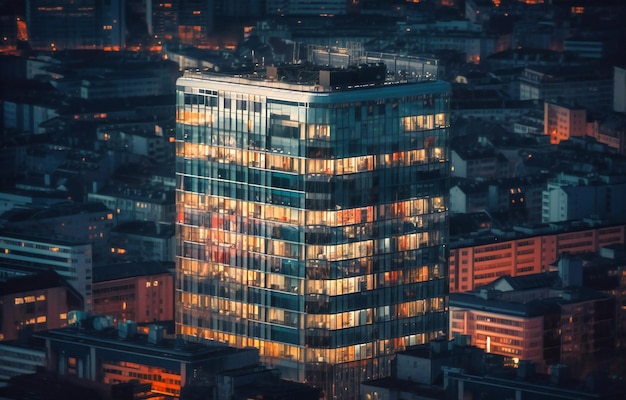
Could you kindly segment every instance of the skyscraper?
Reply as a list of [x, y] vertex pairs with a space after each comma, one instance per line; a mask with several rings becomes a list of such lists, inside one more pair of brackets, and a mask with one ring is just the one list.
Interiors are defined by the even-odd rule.
[[389, 375], [392, 354], [408, 345], [425, 343], [447, 331], [447, 192], [449, 125], [449, 85], [443, 82], [387, 82], [385, 65], [377, 64], [333, 70], [300, 65], [267, 68], [266, 73], [232, 76], [188, 72], [177, 81], [177, 332], [189, 339], [222, 341], [238, 347], [257, 346], [265, 362], [280, 368], [284, 377], [322, 386], [328, 398], [351, 398], [357, 394], [360, 380]]

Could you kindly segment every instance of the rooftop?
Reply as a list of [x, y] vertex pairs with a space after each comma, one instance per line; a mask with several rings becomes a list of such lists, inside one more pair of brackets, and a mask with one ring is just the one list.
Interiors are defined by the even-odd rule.
[[[501, 300], [487, 296], [482, 297], [480, 292], [476, 291], [471, 292], [455, 293], [450, 293], [450, 306], [473, 309], [480, 309], [512, 316], [524, 318], [530, 318], [543, 315], [549, 313], [558, 309], [554, 303], [549, 304], [536, 300], [525, 303], [521, 303]], [[496, 292], [493, 296], [497, 296]]]
[[92, 213], [98, 214], [112, 212], [108, 208], [101, 203], [88, 203], [80, 204], [64, 202], [62, 203], [55, 204], [42, 208], [18, 208], [10, 210], [3, 214], [9, 223], [15, 223], [53, 218], [64, 217], [72, 215]]
[[[167, 360], [171, 362], [201, 362], [210, 359], [218, 359], [233, 354], [253, 351], [258, 353], [258, 349], [248, 348], [238, 349], [218, 342], [212, 343], [207, 342], [199, 343], [186, 342], [181, 339], [162, 338], [155, 343], [150, 341], [147, 335], [139, 333], [123, 338], [119, 337], [117, 329], [110, 327], [105, 327], [101, 329], [87, 329], [71, 326], [66, 328], [56, 329], [38, 333], [36, 336], [58, 342], [79, 343], [84, 346], [107, 349], [111, 351], [128, 352], [144, 356]], [[158, 329], [157, 325], [153, 326]]]
[[313, 387], [302, 383], [280, 379], [264, 380], [242, 386], [236, 389], [237, 398], [256, 399], [294, 399], [298, 398], [311, 399], [316, 399], [320, 397], [319, 389]]
[[96, 283], [106, 281], [128, 278], [140, 276], [163, 274], [169, 273], [171, 272], [167, 269], [173, 267], [167, 263], [153, 261], [149, 261], [145, 262], [128, 262], [98, 266], [93, 269], [93, 282]]
[[161, 188], [146, 184], [140, 186], [125, 184], [109, 184], [93, 195], [95, 196], [109, 196], [115, 198], [121, 198], [138, 200], [147, 202], [153, 204], [173, 204], [175, 195], [174, 191], [166, 191]]
[[0, 232], [0, 241], [7, 240], [22, 240], [27, 242], [42, 243], [49, 245], [52, 245], [69, 247], [91, 246], [90, 242], [86, 241], [70, 240], [58, 236], [53, 234], [49, 235], [43, 234], [40, 232], [35, 232], [31, 230], [30, 233], [26, 233], [8, 230], [6, 229]]
[[424, 398], [433, 399], [444, 399], [446, 398], [444, 390], [439, 388], [416, 383], [392, 377], [386, 377], [374, 380], [369, 380], [361, 384], [368, 386], [395, 390], [420, 396], [424, 396]]
[[147, 236], [157, 238], [171, 238], [175, 233], [175, 226], [169, 224], [159, 223], [152, 221], [132, 221], [119, 224], [111, 231], [116, 233], [125, 234]]
[[198, 70], [185, 72], [184, 77], [206, 79], [227, 83], [237, 83], [311, 92], [322, 92], [331, 91], [335, 88], [350, 89], [382, 85], [386, 79], [386, 68], [384, 64], [364, 64], [347, 68], [335, 68], [325, 67], [309, 64], [287, 64], [276, 66], [269, 66], [264, 70], [259, 70], [249, 73], [238, 75], [212, 73]]
[[68, 287], [68, 283], [53, 270], [43, 270], [35, 274], [26, 276], [13, 278], [3, 282], [0, 282], [0, 295], [15, 294], [25, 292], [30, 292], [57, 287]]
[[[451, 225], [455, 227], [454, 231], [451, 231], [450, 248], [453, 249], [491, 244], [497, 241], [501, 242], [505, 241], [514, 240], [550, 234], [560, 234], [583, 231], [602, 228], [622, 226], [623, 223], [612, 221], [582, 220], [583, 221], [568, 221], [545, 224], [514, 226], [503, 231], [503, 226], [498, 226], [498, 231], [491, 229], [476, 231], [470, 230], [474, 226], [473, 221], [462, 218], [458, 220], [452, 220]], [[460, 224], [471, 224], [469, 225], [458, 225]]]
[[506, 275], [501, 277], [489, 284], [484, 286], [487, 288], [494, 288], [498, 283], [498, 281], [504, 281], [514, 290], [526, 290], [540, 288], [545, 288], [554, 287], [561, 282], [558, 272], [554, 271], [548, 272], [517, 276], [514, 277]]

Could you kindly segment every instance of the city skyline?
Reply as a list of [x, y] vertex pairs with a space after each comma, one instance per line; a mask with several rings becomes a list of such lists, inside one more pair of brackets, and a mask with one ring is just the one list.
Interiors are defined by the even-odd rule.
[[[579, 400], [620, 393], [618, 378], [626, 375], [626, 208], [620, 203], [626, 194], [626, 59], [623, 54], [625, 4], [615, 0], [319, 0], [168, 0], [0, 0], [0, 323], [0, 395], [10, 398], [54, 381], [57, 387], [75, 387], [74, 396], [114, 399], [124, 395], [188, 399], [210, 393], [221, 398], [271, 398], [394, 400], [417, 395], [433, 400], [483, 395], [524, 397], [529, 389], [549, 399], [554, 392]], [[507, 377], [500, 388], [489, 375]], [[469, 354], [486, 362], [463, 362]]]

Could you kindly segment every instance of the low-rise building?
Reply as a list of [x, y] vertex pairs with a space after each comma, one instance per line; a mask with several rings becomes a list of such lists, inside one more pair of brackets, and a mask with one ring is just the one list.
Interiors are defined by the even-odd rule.
[[582, 400], [600, 399], [611, 400], [621, 399], [625, 388], [621, 378], [612, 378], [605, 372], [592, 372], [583, 379], [573, 379], [565, 365], [552, 365], [548, 374], [536, 371], [536, 364], [531, 361], [521, 360], [515, 365], [511, 358], [487, 352], [483, 349], [471, 345], [471, 338], [464, 336], [457, 336], [454, 340], [438, 339], [423, 345], [414, 346], [398, 353], [392, 363], [392, 375], [385, 378], [361, 382], [359, 399], [364, 400], [422, 400], [465, 399], [524, 399], [551, 400], [555, 399]]
[[[401, 399], [420, 400], [442, 400], [447, 399], [443, 379], [443, 366], [453, 366], [483, 371], [483, 365], [484, 350], [470, 345], [469, 337], [457, 336], [454, 341], [448, 341], [445, 337], [432, 340], [426, 344], [412, 346], [403, 351], [397, 353], [392, 361], [392, 371], [391, 376], [362, 382], [360, 388], [360, 400], [397, 400]], [[489, 355], [503, 364], [503, 356]]]
[[592, 136], [600, 143], [606, 144], [610, 148], [616, 149], [617, 153], [623, 156], [626, 156], [626, 114], [622, 113], [614, 113], [607, 116], [600, 121], [596, 121], [593, 125], [593, 131]]
[[576, 54], [581, 58], [592, 59], [602, 59], [606, 57], [606, 47], [607, 45], [604, 38], [596, 38], [581, 36], [575, 36], [564, 39], [564, 51]]
[[6, 386], [11, 378], [16, 376], [36, 373], [38, 369], [43, 368], [46, 364], [46, 355], [45, 348], [24, 343], [4, 341], [0, 343], [0, 387]]
[[[169, 336], [163, 326], [153, 325], [142, 327], [131, 321], [119, 324], [117, 329], [112, 326], [111, 317], [78, 315], [74, 324], [68, 328], [52, 330], [36, 335], [46, 342], [47, 370], [64, 378], [75, 378], [95, 383], [114, 384], [134, 381], [151, 385], [150, 396], [177, 399], [183, 394], [214, 393], [214, 398], [255, 398], [265, 392], [272, 393], [271, 389], [264, 389], [262, 384], [254, 390], [254, 386], [261, 381], [274, 383], [279, 389], [282, 382], [275, 371], [269, 370], [260, 363], [259, 350], [255, 348], [234, 348], [221, 343], [193, 343]], [[291, 396], [308, 400], [319, 398], [319, 390], [303, 384], [293, 383], [299, 386], [299, 390], [291, 388], [287, 391]], [[246, 397], [245, 393], [254, 393]], [[285, 399], [280, 397], [262, 397]]]
[[451, 238], [449, 258], [450, 292], [468, 291], [478, 286], [487, 284], [504, 275], [519, 276], [548, 271], [551, 264], [557, 260], [562, 252], [581, 253], [599, 251], [601, 247], [624, 243], [626, 226], [622, 224], [568, 223], [559, 224], [526, 226], [517, 226], [510, 230], [497, 232], [492, 229], [486, 229], [469, 234], [459, 233]]
[[503, 179], [493, 179], [482, 181], [477, 181], [469, 179], [452, 180], [450, 190], [450, 212], [455, 213], [472, 213], [487, 210], [491, 212], [502, 212], [514, 218], [522, 218], [529, 223], [537, 223], [541, 222], [542, 193], [546, 186], [547, 176], [543, 175]]
[[174, 153], [173, 145], [169, 141], [169, 137], [164, 136], [162, 128], [154, 123], [121, 123], [119, 124], [108, 124], [98, 127], [96, 134], [97, 136], [98, 144], [105, 148], [118, 152], [123, 152], [147, 158], [156, 164], [165, 163]]
[[83, 306], [86, 311], [91, 310], [92, 292], [92, 273], [93, 255], [91, 243], [66, 241], [53, 237], [41, 237], [19, 233], [3, 232], [0, 236], [0, 280], [5, 280], [10, 277], [27, 275], [51, 269], [66, 280], [75, 289], [79, 292], [83, 299]]
[[491, 353], [512, 357], [516, 360], [530, 360], [546, 371], [551, 364], [567, 364], [576, 376], [580, 376], [599, 366], [601, 362], [613, 352], [615, 340], [615, 296], [582, 287], [582, 265], [564, 257], [559, 265], [559, 273], [553, 272], [515, 277], [503, 277], [478, 290], [450, 295], [450, 335], [471, 335], [473, 343]]
[[404, 30], [402, 39], [413, 46], [418, 52], [431, 53], [443, 50], [455, 50], [464, 53], [466, 62], [476, 64], [490, 55], [510, 48], [510, 36], [497, 34], [483, 29], [482, 25], [464, 19], [456, 20], [444, 20], [438, 19], [432, 22], [419, 23], [403, 26]]
[[70, 241], [86, 241], [91, 243], [94, 253], [101, 254], [108, 250], [107, 242], [109, 238], [109, 233], [115, 224], [115, 213], [100, 203], [67, 203], [50, 205], [46, 207], [32, 207], [15, 209], [4, 214], [5, 220], [4, 226], [14, 232], [20, 232], [24, 234], [35, 231], [39, 235], [45, 235], [51, 237], [55, 237]]
[[160, 188], [154, 188], [149, 185], [137, 186], [125, 184], [119, 184], [115, 185], [110, 185], [87, 194], [88, 201], [93, 202], [101, 202], [107, 207], [116, 213], [118, 222], [126, 222], [135, 220], [146, 221], [152, 221], [160, 223], [173, 223], [175, 220], [175, 193], [172, 191], [164, 191]]
[[551, 144], [558, 144], [562, 141], [567, 140], [573, 136], [584, 136], [591, 132], [591, 130], [587, 123], [587, 110], [583, 107], [571, 103], [559, 102], [558, 100], [544, 101], [544, 134], [549, 135]]
[[157, 223], [150, 221], [131, 221], [117, 225], [110, 233], [109, 248], [114, 259], [144, 261], [150, 260], [175, 262], [175, 227], [171, 224]]
[[566, 400], [617, 400], [622, 398], [625, 389], [623, 383], [618, 380], [609, 378], [605, 373], [599, 372], [591, 374], [584, 379], [573, 379], [569, 376], [567, 366], [561, 365], [551, 366], [549, 373], [537, 373], [532, 362], [523, 362], [517, 369], [509, 368], [504, 368], [488, 373], [474, 373], [470, 371], [451, 367], [443, 367], [448, 398], [453, 399], [479, 398], [487, 395], [497, 399], [522, 399], [545, 400], [561, 399]]
[[165, 68], [160, 69], [152, 68], [146, 68], [142, 70], [127, 69], [122, 71], [102, 71], [96, 75], [83, 77], [80, 87], [80, 97], [84, 99], [117, 99], [127, 97], [155, 96], [166, 95], [172, 90], [169, 71]]
[[579, 220], [590, 216], [607, 220], [622, 221], [626, 220], [626, 210], [623, 206], [622, 200], [626, 195], [626, 180], [621, 173], [603, 174], [571, 173], [560, 173], [554, 178], [548, 180], [546, 189], [543, 191], [542, 222], [549, 223]]
[[622, 65], [620, 66], [614, 66], [613, 77], [613, 111], [622, 113], [626, 113], [626, 67]]
[[67, 313], [71, 310], [82, 309], [83, 300], [80, 294], [53, 270], [46, 270], [36, 274], [12, 278], [0, 284], [0, 340], [15, 340], [22, 336], [27, 336], [35, 332], [64, 327], [67, 323]]
[[266, 13], [270, 15], [318, 15], [326, 16], [343, 15], [347, 13], [348, 7], [348, 2], [341, 0], [325, 0], [313, 2], [298, 0], [267, 0], [266, 7]]
[[542, 100], [558, 98], [562, 98], [566, 101], [572, 101], [591, 109], [602, 109], [611, 107], [613, 96], [613, 79], [608, 72], [596, 68], [588, 67], [526, 67], [522, 73], [520, 79], [520, 100]]
[[169, 265], [154, 261], [152, 262], [128, 262], [94, 267], [93, 300], [93, 313], [112, 316], [116, 321], [125, 321], [129, 320], [141, 323], [157, 321], [170, 321], [174, 319], [174, 278]]
[[13, 128], [17, 130], [34, 134], [40, 134], [45, 132], [45, 129], [40, 125], [44, 122], [59, 115], [58, 112], [58, 98], [53, 100], [48, 96], [43, 95], [36, 98], [23, 98], [5, 99], [2, 106], [4, 125], [5, 128]]
[[50, 206], [56, 204], [68, 202], [67, 194], [60, 191], [47, 192], [18, 189], [8, 189], [0, 191], [0, 225], [4, 226], [10, 216], [11, 215], [2, 215], [7, 211], [19, 208], [46, 206]]
[[466, 143], [452, 144], [451, 156], [452, 168], [452, 176], [477, 179], [488, 179], [508, 177], [508, 161], [505, 157], [498, 153], [485, 137], [480, 137], [478, 143], [474, 143], [470, 144]]
[[36, 398], [50, 400], [119, 400], [124, 399], [140, 400], [154, 397], [151, 391], [151, 385], [135, 381], [113, 384], [97, 383], [73, 377], [63, 376], [43, 371], [39, 371], [35, 373], [13, 376], [6, 387], [0, 389], [0, 395], [2, 399], [18, 400], [27, 398], [32, 399]]

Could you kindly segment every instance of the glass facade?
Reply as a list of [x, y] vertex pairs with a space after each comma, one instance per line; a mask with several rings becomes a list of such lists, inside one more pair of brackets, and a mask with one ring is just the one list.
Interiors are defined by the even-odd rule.
[[449, 86], [442, 82], [387, 84], [340, 90], [259, 80], [188, 73], [177, 81], [177, 316], [177, 332], [190, 340], [214, 339], [238, 347], [257, 346], [265, 362], [281, 369], [283, 377], [322, 386], [328, 399], [356, 397], [361, 380], [389, 375], [392, 355], [406, 346], [425, 342], [447, 332], [447, 182], [449, 167]]

